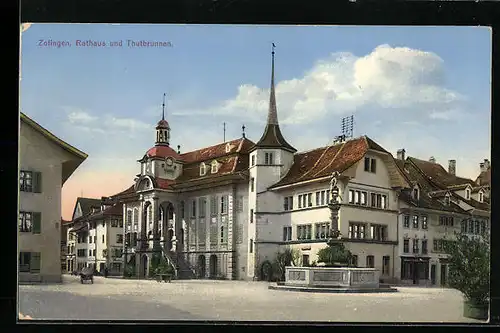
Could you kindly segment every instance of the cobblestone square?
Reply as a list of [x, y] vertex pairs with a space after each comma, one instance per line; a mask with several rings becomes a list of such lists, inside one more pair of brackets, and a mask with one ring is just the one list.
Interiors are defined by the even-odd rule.
[[268, 290], [268, 283], [260, 282], [198, 280], [176, 281], [169, 283], [159, 283], [155, 281], [127, 280], [96, 277], [93, 284], [80, 284], [79, 277], [63, 276], [64, 283], [57, 285], [19, 285], [19, 312], [34, 319], [111, 320], [211, 320], [244, 321], [289, 321], [410, 322], [479, 322], [462, 316], [462, 297], [456, 290], [432, 288], [399, 288], [399, 293], [361, 294], [322, 294]]

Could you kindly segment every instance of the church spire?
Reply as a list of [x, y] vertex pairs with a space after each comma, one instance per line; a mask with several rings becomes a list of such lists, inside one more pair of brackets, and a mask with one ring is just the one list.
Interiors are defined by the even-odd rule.
[[276, 47], [274, 43], [272, 43], [272, 60], [271, 79], [270, 98], [268, 115], [267, 124], [276, 125], [278, 125], [277, 108], [276, 104], [275, 87], [274, 77], [275, 63], [275, 50], [274, 52], [275, 47]]
[[275, 92], [275, 50], [276, 45], [272, 42], [272, 57], [271, 80], [270, 96], [267, 123], [263, 134], [259, 141], [255, 145], [252, 150], [259, 148], [278, 148], [283, 149], [290, 152], [295, 153], [297, 150], [286, 141], [283, 136], [280, 129], [278, 120], [277, 109], [276, 97]]

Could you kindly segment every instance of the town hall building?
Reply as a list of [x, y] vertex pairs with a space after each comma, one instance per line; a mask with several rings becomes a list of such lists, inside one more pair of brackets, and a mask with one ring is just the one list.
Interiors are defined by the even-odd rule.
[[260, 139], [255, 143], [248, 139], [243, 131], [242, 137], [198, 150], [181, 153], [179, 145], [173, 150], [170, 124], [163, 118], [157, 123], [155, 144], [139, 159], [140, 171], [132, 186], [122, 192], [102, 199], [106, 205], [122, 204], [124, 227], [124, 263], [134, 268], [134, 274], [139, 277], [151, 276], [152, 253], [159, 252], [175, 267], [178, 278], [204, 278], [249, 279], [263, 278], [263, 267], [274, 260], [278, 251], [291, 248], [300, 253], [299, 265], [315, 265], [318, 251], [325, 247], [331, 226], [329, 202], [329, 185], [333, 171], [339, 173], [337, 184], [340, 193], [339, 228], [346, 245], [353, 255], [353, 266], [379, 268], [382, 280], [397, 281], [401, 275], [401, 263], [398, 242], [400, 226], [400, 196], [412, 190], [413, 184], [391, 153], [366, 136], [355, 138], [339, 137], [327, 146], [299, 153], [283, 136], [279, 124], [274, 79], [274, 53], [273, 49], [269, 108], [266, 126]]

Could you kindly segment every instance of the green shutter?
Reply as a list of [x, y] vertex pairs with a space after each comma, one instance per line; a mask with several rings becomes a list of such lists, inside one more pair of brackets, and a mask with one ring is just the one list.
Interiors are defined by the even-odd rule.
[[30, 268], [30, 272], [33, 273], [40, 273], [41, 261], [41, 253], [39, 252], [32, 252], [31, 255]]
[[33, 172], [33, 191], [36, 193], [42, 193], [42, 176], [41, 172]]
[[41, 232], [41, 213], [39, 212], [33, 212], [32, 215], [32, 230], [33, 234], [40, 234]]

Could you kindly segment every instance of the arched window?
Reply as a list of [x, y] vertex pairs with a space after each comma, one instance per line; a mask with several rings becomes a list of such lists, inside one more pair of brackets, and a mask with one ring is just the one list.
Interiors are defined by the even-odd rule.
[[150, 206], [152, 205], [148, 206], [148, 220], [149, 224], [153, 223], [153, 215], [152, 206]]
[[131, 226], [132, 224], [132, 210], [127, 210], [127, 212], [126, 221], [127, 225]]
[[203, 161], [200, 165], [200, 176], [202, 176], [206, 175], [206, 165]]
[[133, 214], [133, 219], [134, 227], [135, 229], [138, 225], [139, 221], [139, 210], [136, 208], [135, 207]]

